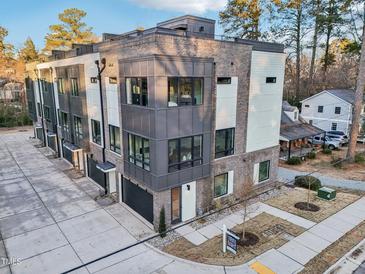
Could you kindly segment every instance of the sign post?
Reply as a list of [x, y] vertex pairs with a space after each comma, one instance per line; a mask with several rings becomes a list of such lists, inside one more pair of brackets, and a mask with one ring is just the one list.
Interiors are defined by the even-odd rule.
[[227, 250], [236, 255], [237, 253], [237, 244], [240, 239], [240, 237], [235, 233], [227, 228], [225, 224], [223, 224], [223, 251], [225, 254]]

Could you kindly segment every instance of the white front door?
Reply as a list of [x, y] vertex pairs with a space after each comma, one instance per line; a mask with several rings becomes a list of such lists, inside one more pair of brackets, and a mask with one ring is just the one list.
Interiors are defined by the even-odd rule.
[[188, 183], [181, 186], [181, 220], [184, 221], [194, 218], [196, 215], [196, 182], [194, 181], [189, 183]]

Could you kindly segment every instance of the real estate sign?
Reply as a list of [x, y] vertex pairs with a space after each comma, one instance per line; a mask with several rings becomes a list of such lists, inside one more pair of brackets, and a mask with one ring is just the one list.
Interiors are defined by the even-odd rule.
[[226, 228], [226, 225], [223, 225], [223, 252], [225, 253], [227, 250], [233, 253], [233, 254], [237, 254], [237, 244], [239, 240], [240, 239], [238, 235], [232, 231]]

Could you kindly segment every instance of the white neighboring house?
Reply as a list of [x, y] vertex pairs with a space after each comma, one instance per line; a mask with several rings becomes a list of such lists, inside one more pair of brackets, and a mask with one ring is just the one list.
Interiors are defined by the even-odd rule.
[[[317, 94], [307, 98], [301, 101], [302, 104], [301, 117], [311, 124], [323, 130], [328, 131], [335, 130], [342, 131], [348, 135], [351, 128], [353, 107], [355, 99], [355, 93], [353, 90], [339, 89], [332, 89], [330, 90], [325, 90]], [[362, 114], [364, 114], [364, 106], [363, 110]]]

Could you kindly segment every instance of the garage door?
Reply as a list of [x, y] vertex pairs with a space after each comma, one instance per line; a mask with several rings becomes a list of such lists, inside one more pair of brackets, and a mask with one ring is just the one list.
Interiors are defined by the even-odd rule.
[[123, 202], [125, 203], [152, 224], [153, 222], [153, 195], [124, 178], [123, 179], [123, 189], [122, 187], [123, 195]]
[[104, 173], [96, 167], [97, 163], [96, 161], [88, 157], [87, 156], [88, 172], [88, 177], [89, 177], [97, 183], [103, 188], [106, 189], [106, 182], [105, 173]]

